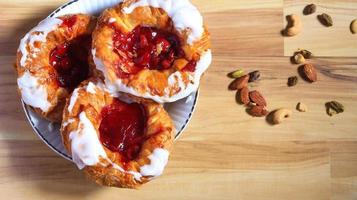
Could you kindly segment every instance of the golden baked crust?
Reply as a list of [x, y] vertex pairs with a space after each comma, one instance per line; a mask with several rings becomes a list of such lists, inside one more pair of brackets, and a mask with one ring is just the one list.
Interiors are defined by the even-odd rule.
[[[21, 64], [21, 60], [23, 56], [20, 50], [17, 52], [16, 67], [17, 74], [20, 79], [25, 73], [30, 73], [32, 76], [37, 78], [40, 85], [44, 86], [47, 93], [47, 100], [51, 105], [49, 109], [45, 112], [39, 108], [32, 107], [37, 113], [51, 121], [55, 121], [60, 122], [62, 118], [62, 112], [66, 99], [69, 95], [70, 91], [67, 89], [59, 86], [57, 80], [57, 71], [51, 66], [49, 61], [50, 53], [56, 46], [72, 40], [73, 39], [83, 35], [90, 35], [94, 28], [96, 21], [94, 17], [82, 14], [76, 14], [77, 21], [69, 28], [62, 24], [55, 29], [49, 32], [45, 38], [45, 42], [39, 40], [34, 42], [32, 47], [27, 40], [25, 48], [28, 53], [25, 64]], [[75, 15], [65, 15], [57, 18], [62, 20], [62, 21]], [[28, 33], [33, 35], [39, 33], [36, 32], [32, 33]], [[19, 91], [21, 93], [20, 88]]]
[[[139, 0], [127, 0], [112, 8], [106, 9], [99, 18], [97, 25], [93, 33], [93, 48], [95, 51], [95, 57], [99, 59], [103, 64], [106, 78], [108, 83], [115, 83], [117, 79], [121, 79], [122, 84], [129, 88], [134, 90], [141, 95], [133, 94], [142, 97], [148, 93], [152, 96], [156, 96], [161, 97], [165, 96], [170, 97], [180, 92], [184, 89], [181, 85], [187, 86], [193, 80], [188, 77], [193, 73], [181, 70], [189, 61], [193, 60], [198, 61], [203, 53], [207, 51], [210, 47], [210, 37], [206, 27], [200, 39], [191, 44], [186, 41], [190, 33], [189, 31], [177, 31], [174, 26], [173, 22], [166, 12], [162, 9], [148, 6], [138, 7], [128, 14], [122, 10]], [[185, 55], [184, 59], [180, 59], [176, 60], [171, 68], [164, 70], [154, 70], [144, 69], [137, 73], [133, 74], [126, 78], [118, 77], [115, 72], [119, 57], [113, 50], [113, 39], [114, 29], [107, 25], [109, 21], [115, 28], [123, 33], [131, 32], [134, 28], [140, 25], [145, 26], [154, 27], [171, 33], [175, 33], [179, 38]], [[168, 79], [174, 72], [179, 72], [183, 83], [176, 82], [172, 84]]]
[[[99, 128], [101, 121], [101, 115], [100, 115], [102, 108], [112, 103], [114, 99], [107, 91], [103, 90], [100, 86], [95, 88], [95, 93], [88, 92], [87, 85], [91, 82], [96, 84], [96, 81], [86, 81], [81, 84], [82, 86], [75, 90], [78, 95], [76, 99], [69, 99], [66, 104], [63, 114], [63, 120], [61, 130], [62, 140], [65, 147], [70, 154], [72, 153], [71, 148], [71, 144], [70, 133], [78, 130], [80, 122], [80, 115], [83, 111], [93, 125], [99, 138]], [[127, 171], [140, 172], [140, 167], [151, 163], [148, 157], [156, 148], [161, 148], [166, 150], [170, 150], [173, 140], [174, 127], [171, 119], [168, 114], [164, 109], [163, 106], [155, 102], [134, 97], [132, 100], [143, 105], [145, 109], [147, 118], [145, 135], [147, 139], [143, 144], [137, 158], [125, 164], [125, 170]], [[100, 162], [92, 166], [85, 166], [84, 171], [89, 178], [101, 185], [130, 188], [135, 188], [149, 181], [151, 177], [142, 176], [140, 181], [136, 180], [133, 175], [116, 169], [111, 163], [114, 163], [123, 168], [123, 163], [120, 162], [121, 158], [121, 154], [117, 152], [113, 152], [109, 149], [102, 145], [108, 158], [100, 158]], [[72, 106], [70, 111], [68, 108], [70, 103]]]

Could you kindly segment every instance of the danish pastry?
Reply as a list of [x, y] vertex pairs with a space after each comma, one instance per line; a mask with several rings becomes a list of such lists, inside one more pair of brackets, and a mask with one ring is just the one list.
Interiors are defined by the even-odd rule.
[[79, 83], [87, 78], [89, 74], [89, 61], [91, 41], [91, 34], [96, 22], [94, 18], [88, 15], [78, 14], [74, 15], [69, 15], [53, 18], [47, 18], [41, 22], [22, 38], [17, 54], [16, 67], [18, 75], [17, 82], [23, 101], [44, 117], [52, 121], [61, 121], [62, 112], [66, 99], [72, 91]]
[[187, 0], [127, 0], [112, 8], [105, 10], [100, 17], [93, 33], [92, 53], [94, 62], [98, 70], [102, 71], [107, 87], [113, 92], [119, 91], [154, 100], [159, 103], [170, 102], [186, 97], [198, 88], [200, 78], [211, 62], [210, 39], [209, 34], [204, 25], [202, 17], [198, 10]]
[[62, 139], [65, 147], [72, 156], [72, 159], [80, 169], [84, 169], [85, 173], [98, 184], [117, 187], [136, 188], [142, 184], [147, 182], [156, 177], [161, 175], [168, 160], [169, 150], [173, 142], [173, 124], [169, 116], [161, 105], [152, 101], [142, 99], [137, 97], [131, 98], [120, 96], [114, 97], [107, 91], [102, 83], [93, 81], [86, 81], [79, 87], [74, 90], [65, 107], [61, 129]]

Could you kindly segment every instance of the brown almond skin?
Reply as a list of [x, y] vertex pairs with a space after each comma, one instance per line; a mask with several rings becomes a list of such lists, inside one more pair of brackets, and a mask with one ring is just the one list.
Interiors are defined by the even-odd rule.
[[303, 67], [303, 72], [306, 79], [311, 82], [316, 82], [317, 80], [317, 73], [315, 67], [311, 64], [305, 64]]
[[252, 116], [257, 117], [262, 117], [267, 115], [268, 113], [268, 111], [263, 107], [265, 106], [252, 106], [252, 107], [248, 109], [248, 113]]
[[249, 92], [249, 91], [248, 87], [245, 87], [241, 89], [239, 95], [241, 103], [245, 104], [246, 105], [250, 103]]
[[304, 8], [303, 13], [304, 15], [308, 15], [312, 14], [316, 12], [316, 5], [314, 4], [310, 4], [308, 5]]
[[249, 94], [250, 100], [255, 103], [259, 106], [267, 106], [266, 100], [265, 99], [261, 93], [255, 90], [253, 92], [252, 90]]
[[248, 75], [244, 75], [244, 76], [238, 78], [233, 81], [229, 86], [229, 90], [239, 90], [245, 87], [247, 87], [248, 83], [249, 77]]
[[320, 21], [320, 23], [327, 27], [329, 27], [333, 26], [333, 20], [331, 16], [325, 13], [321, 13], [323, 14], [317, 16], [319, 21]]

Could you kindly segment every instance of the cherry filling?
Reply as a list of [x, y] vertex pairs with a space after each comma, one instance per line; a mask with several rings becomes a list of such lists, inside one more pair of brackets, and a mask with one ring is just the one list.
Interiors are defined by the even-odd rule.
[[72, 15], [72, 16], [67, 17], [64, 19], [63, 20], [62, 24], [60, 25], [65, 26], [71, 31], [72, 31], [72, 29], [75, 24], [77, 20], [77, 16], [76, 15]]
[[[112, 26], [115, 30], [113, 37], [113, 41], [114, 51], [118, 54], [120, 61], [117, 66], [117, 76], [121, 77], [125, 77], [131, 74], [134, 74], [143, 69], [158, 70], [163, 70], [171, 68], [175, 59], [184, 58], [185, 55], [180, 43], [179, 37], [175, 34], [152, 27], [138, 26], [130, 32], [126, 34], [124, 34], [119, 30]], [[189, 68], [183, 67], [188, 71], [195, 71], [196, 62], [192, 63], [191, 63]]]
[[136, 158], [140, 150], [142, 145], [145, 140], [144, 132], [146, 127], [146, 120], [147, 122], [145, 111], [143, 106], [137, 103], [133, 103], [129, 104], [119, 100], [115, 99], [113, 103], [103, 108], [101, 112], [101, 116], [102, 120], [100, 124], [99, 130], [100, 134], [100, 140], [104, 146], [114, 152], [119, 152], [122, 156], [123, 160], [122, 161], [126, 163]]
[[87, 78], [89, 69], [88, 58], [91, 45], [91, 35], [85, 35], [76, 38], [68, 42], [61, 44], [57, 46], [51, 51], [49, 60], [51, 65], [56, 69], [57, 73], [57, 78], [59, 86], [67, 88], [71, 90], [75, 88], [81, 82]]

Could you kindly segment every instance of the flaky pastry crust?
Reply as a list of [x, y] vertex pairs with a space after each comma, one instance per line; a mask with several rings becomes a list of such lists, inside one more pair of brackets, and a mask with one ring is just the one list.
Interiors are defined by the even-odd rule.
[[[161, 104], [135, 97], [132, 100], [143, 105], [145, 109], [147, 117], [145, 136], [147, 136], [137, 157], [124, 165], [121, 162], [121, 155], [117, 152], [113, 152], [102, 145], [108, 158], [101, 157], [99, 162], [91, 166], [85, 166], [84, 169], [86, 175], [97, 183], [101, 185], [130, 188], [136, 188], [144, 183], [148, 182], [152, 177], [148, 176], [142, 176], [139, 180], [135, 178], [133, 174], [118, 170], [114, 165], [121, 167], [128, 171], [135, 173], [140, 173], [140, 167], [151, 163], [149, 157], [157, 147], [169, 151], [173, 142], [173, 137], [174, 127], [171, 119]], [[103, 84], [89, 81], [85, 81], [82, 86], [76, 89], [77, 96], [74, 100], [72, 96], [67, 102], [64, 110], [61, 130], [62, 140], [65, 147], [70, 154], [73, 153], [70, 134], [80, 129], [80, 114], [83, 112], [92, 124], [98, 137], [99, 137], [99, 128], [101, 121], [101, 112], [102, 108], [113, 103], [114, 97], [103, 89]], [[95, 88], [95, 93], [88, 92], [88, 83], [97, 85]]]
[[[56, 46], [72, 40], [73, 39], [83, 35], [90, 35], [94, 28], [96, 21], [94, 17], [82, 14], [76, 14], [77, 21], [70, 28], [60, 23], [56, 28], [47, 33], [42, 40], [25, 41], [22, 48], [20, 44], [20, 47], [17, 56], [15, 68], [20, 79], [25, 73], [29, 73], [31, 77], [36, 78], [39, 86], [43, 87], [48, 98], [42, 101], [47, 101], [50, 105], [48, 109], [45, 111], [39, 108], [29, 105], [32, 109], [45, 118], [51, 121], [61, 122], [62, 116], [62, 111], [64, 107], [66, 99], [69, 95], [70, 91], [66, 88], [60, 87], [57, 81], [57, 71], [51, 66], [49, 61], [50, 53]], [[62, 20], [62, 21], [74, 15], [66, 15], [55, 18]], [[28, 33], [35, 38], [36, 36], [40, 36], [40, 32], [36, 31]], [[22, 49], [26, 51], [27, 55], [23, 55]], [[20, 95], [22, 93], [21, 88], [19, 88]], [[44, 20], [52, 20], [52, 18], [48, 18]], [[32, 41], [34, 44], [29, 45]]]
[[[117, 90], [146, 98], [150, 98], [161, 103], [168, 102], [172, 102], [185, 97], [190, 93], [171, 99], [169, 98], [187, 89], [188, 85], [193, 83], [193, 79], [189, 77], [195, 76], [194, 73], [182, 70], [185, 64], [191, 60], [200, 60], [201, 55], [209, 50], [210, 46], [210, 38], [209, 33], [205, 27], [201, 38], [190, 45], [187, 41], [191, 30], [178, 31], [174, 28], [173, 22], [167, 13], [162, 9], [149, 6], [138, 7], [130, 13], [126, 13], [122, 10], [139, 1], [137, 0], [127, 0], [112, 8], [106, 9], [102, 14], [98, 20], [97, 26], [93, 33], [93, 56], [98, 59], [97, 68], [105, 68], [101, 69], [108, 84], [115, 84], [119, 78], [122, 85], [130, 89], [117, 89]], [[112, 27], [108, 26], [109, 21], [117, 29], [124, 33], [128, 33], [138, 26], [145, 26], [154, 27], [168, 32], [175, 33], [179, 38], [185, 55], [184, 59], [176, 60], [171, 68], [164, 70], [155, 70], [143, 69], [138, 73], [132, 74], [127, 78], [118, 77], [115, 72], [116, 66], [118, 66], [118, 56], [113, 50], [113, 37], [114, 31]], [[179, 73], [169, 82], [169, 77], [175, 73]]]

